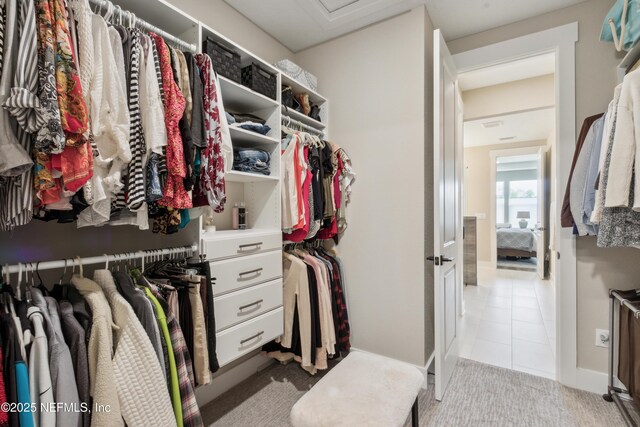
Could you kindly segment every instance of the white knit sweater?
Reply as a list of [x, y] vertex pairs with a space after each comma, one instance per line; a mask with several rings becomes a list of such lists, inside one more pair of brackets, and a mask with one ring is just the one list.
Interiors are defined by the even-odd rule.
[[119, 294], [110, 270], [97, 270], [94, 274], [94, 279], [101, 287], [111, 307], [113, 319], [118, 328], [114, 336], [115, 352], [114, 358], [115, 382], [124, 420], [129, 427], [145, 426], [164, 427], [176, 427], [176, 421], [164, 373], [148, 336], [129, 303]]

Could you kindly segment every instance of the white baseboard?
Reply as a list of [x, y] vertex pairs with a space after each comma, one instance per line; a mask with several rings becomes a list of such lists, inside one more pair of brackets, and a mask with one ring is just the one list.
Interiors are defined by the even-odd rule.
[[195, 393], [198, 404], [201, 407], [214, 400], [219, 396], [253, 375], [274, 363], [274, 359], [261, 355], [259, 351], [248, 355], [224, 367], [214, 375], [212, 382], [208, 385], [196, 388]]
[[[605, 394], [608, 389], [608, 374], [583, 368], [577, 368], [576, 373], [576, 381], [575, 388], [586, 391], [598, 394]], [[616, 378], [614, 378], [614, 386], [624, 389], [627, 388]]]

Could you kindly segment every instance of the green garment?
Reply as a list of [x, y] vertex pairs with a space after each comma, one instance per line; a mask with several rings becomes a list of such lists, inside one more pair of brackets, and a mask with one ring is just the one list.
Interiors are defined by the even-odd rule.
[[148, 288], [144, 287], [147, 296], [154, 305], [157, 312], [159, 325], [166, 343], [169, 363], [170, 377], [170, 392], [174, 411], [176, 418], [177, 427], [183, 427], [183, 416], [178, 374], [172, 344], [165, 313], [159, 301]]

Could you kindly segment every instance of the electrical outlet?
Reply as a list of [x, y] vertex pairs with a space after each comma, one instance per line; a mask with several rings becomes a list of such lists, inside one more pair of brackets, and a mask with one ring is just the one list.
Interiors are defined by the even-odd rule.
[[600, 329], [596, 329], [596, 334], [595, 345], [599, 347], [609, 348], [609, 332], [608, 330]]

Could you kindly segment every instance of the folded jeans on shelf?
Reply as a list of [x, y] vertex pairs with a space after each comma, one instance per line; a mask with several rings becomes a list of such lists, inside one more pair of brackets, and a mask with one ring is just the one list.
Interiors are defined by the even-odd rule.
[[255, 132], [260, 134], [265, 135], [271, 130], [270, 126], [257, 123], [253, 122], [244, 122], [242, 123], [235, 123], [231, 126], [236, 127], [238, 127], [246, 130]]
[[234, 152], [234, 158], [233, 169], [244, 172], [259, 173], [266, 175], [270, 175], [270, 154], [264, 150], [256, 149], [236, 149]]
[[234, 164], [233, 169], [239, 171], [244, 172], [255, 173], [259, 173], [265, 175], [270, 175], [269, 165], [261, 162], [258, 162], [254, 164]]
[[246, 149], [234, 149], [234, 163], [241, 163], [245, 161], [260, 161], [266, 163], [270, 163], [270, 155], [266, 150], [248, 148]]

